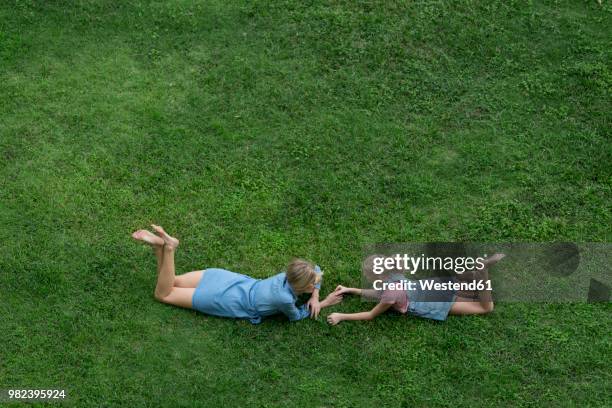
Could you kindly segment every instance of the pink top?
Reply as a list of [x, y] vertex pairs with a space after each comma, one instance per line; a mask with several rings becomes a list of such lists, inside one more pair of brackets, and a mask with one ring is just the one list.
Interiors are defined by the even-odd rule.
[[401, 290], [387, 290], [383, 291], [380, 301], [380, 303], [391, 304], [393, 309], [401, 313], [406, 313], [408, 306], [408, 298], [406, 290]]

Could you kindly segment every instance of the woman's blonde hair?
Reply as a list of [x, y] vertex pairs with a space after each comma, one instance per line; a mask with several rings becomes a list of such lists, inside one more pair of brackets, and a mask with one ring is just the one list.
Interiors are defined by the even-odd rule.
[[313, 285], [319, 282], [321, 278], [320, 274], [315, 272], [315, 265], [304, 259], [295, 258], [288, 264], [286, 275], [288, 282], [295, 291], [302, 291], [308, 288], [311, 284]]

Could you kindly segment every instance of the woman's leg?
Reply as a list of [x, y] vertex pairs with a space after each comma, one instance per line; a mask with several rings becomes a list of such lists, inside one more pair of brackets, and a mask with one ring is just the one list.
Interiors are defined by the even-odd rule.
[[[192, 297], [195, 289], [186, 288], [175, 288], [174, 265], [174, 251], [178, 245], [178, 240], [169, 236], [163, 232], [169, 239], [171, 250], [171, 254], [165, 261], [165, 239], [146, 230], [138, 230], [133, 233], [132, 237], [137, 240], [144, 242], [152, 247], [157, 260], [157, 273], [158, 279], [155, 291], [155, 298], [160, 301], [182, 307], [188, 308], [192, 308]], [[170, 289], [168, 292], [168, 285], [170, 285]], [[157, 227], [162, 231], [161, 227]]]
[[176, 280], [175, 273], [174, 256], [175, 248], [168, 245], [163, 246], [163, 256], [162, 263], [155, 290], [155, 298], [161, 302], [191, 309], [193, 307], [192, 298], [196, 288], [175, 287]]
[[195, 271], [186, 273], [181, 275], [175, 276], [174, 285], [175, 287], [188, 288], [196, 288], [198, 285], [205, 271], [199, 270], [201, 271]]
[[160, 245], [155, 245], [153, 246], [152, 246], [157, 262], [157, 275], [159, 275], [161, 268], [161, 267], [163, 260], [163, 245], [159, 246]]
[[147, 244], [152, 247], [154, 253], [156, 257], [157, 263], [157, 273], [159, 274], [162, 262], [163, 256], [163, 247], [165, 243], [161, 237], [155, 235], [149, 231], [145, 230], [136, 230], [132, 235], [133, 238], [137, 240]]
[[155, 297], [159, 300], [169, 294], [174, 286], [175, 274], [174, 256], [175, 248], [165, 245], [163, 248], [163, 256], [160, 270], [157, 278], [157, 282], [155, 290]]
[[174, 253], [179, 244], [178, 240], [170, 236], [160, 226], [152, 225], [156, 232], [160, 235], [164, 242], [162, 258], [155, 291], [155, 298], [161, 302], [187, 308], [192, 308], [192, 299], [195, 289], [191, 288], [175, 287], [175, 274]]
[[187, 288], [173, 287], [170, 293], [161, 299], [156, 296], [157, 300], [163, 303], [169, 304], [184, 308], [193, 309], [193, 305], [192, 300], [195, 288]]

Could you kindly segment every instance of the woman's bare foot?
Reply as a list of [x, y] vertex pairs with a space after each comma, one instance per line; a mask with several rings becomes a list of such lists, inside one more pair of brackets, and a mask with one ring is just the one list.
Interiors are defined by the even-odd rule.
[[154, 246], [164, 246], [164, 240], [158, 236], [147, 230], [136, 230], [131, 236], [135, 239], [143, 242], [149, 245]]
[[162, 227], [157, 225], [151, 224], [152, 228], [156, 231], [163, 240], [167, 249], [176, 249], [179, 245], [179, 240], [175, 238], [168, 235]]

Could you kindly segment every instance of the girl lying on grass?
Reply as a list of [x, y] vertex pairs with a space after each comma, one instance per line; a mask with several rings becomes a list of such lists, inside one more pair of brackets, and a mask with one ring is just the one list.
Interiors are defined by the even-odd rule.
[[[157, 259], [157, 282], [154, 294], [158, 301], [216, 316], [249, 319], [252, 324], [260, 323], [263, 317], [281, 313], [286, 315], [290, 321], [300, 320], [310, 316], [316, 318], [322, 308], [339, 303], [342, 299], [342, 294], [335, 292], [319, 303], [318, 295], [322, 273], [319, 268], [307, 261], [297, 258], [289, 264], [287, 271], [262, 280], [221, 269], [213, 268], [175, 275], [174, 254], [179, 244], [179, 240], [167, 234], [161, 226], [151, 225], [158, 235], [146, 230], [134, 231], [132, 237], [151, 246]], [[299, 307], [296, 304], [297, 296], [306, 293], [312, 294], [308, 303]]]
[[[439, 291], [424, 290], [419, 281], [413, 281], [412, 289], [389, 289], [381, 290], [352, 288], [339, 285], [333, 293], [341, 296], [345, 294], [360, 295], [370, 299], [379, 300], [378, 304], [371, 310], [357, 313], [332, 313], [326, 318], [329, 324], [334, 325], [346, 320], [371, 320], [383, 313], [390, 310], [405, 314], [437, 320], [446, 320], [448, 315], [463, 315], [486, 314], [493, 311], [494, 305], [488, 285], [483, 285], [484, 289], [478, 291], [478, 302], [467, 296], [465, 292], [457, 292], [453, 290]], [[503, 258], [505, 254], [496, 254], [483, 260], [484, 268], [479, 271], [472, 271], [463, 278], [485, 282], [489, 281], [488, 272], [489, 267]], [[364, 264], [365, 276], [372, 282], [376, 279], [381, 279], [381, 275], [373, 275], [371, 266], [374, 255], [367, 258]], [[387, 283], [409, 282], [403, 275], [395, 274], [384, 277]], [[439, 283], [449, 282], [449, 278], [424, 278]]]

